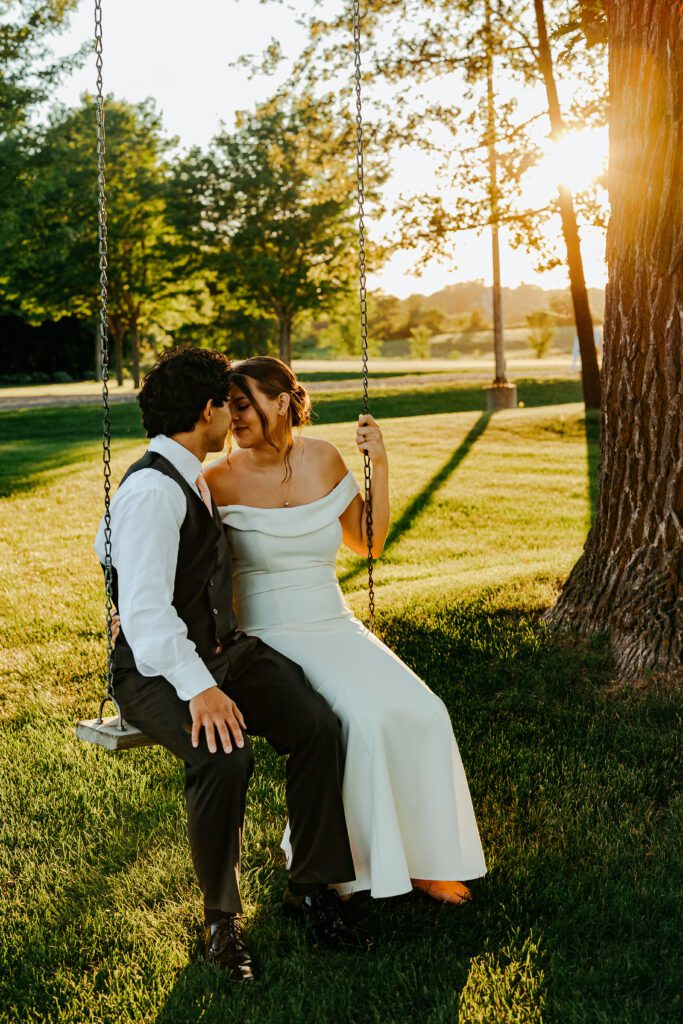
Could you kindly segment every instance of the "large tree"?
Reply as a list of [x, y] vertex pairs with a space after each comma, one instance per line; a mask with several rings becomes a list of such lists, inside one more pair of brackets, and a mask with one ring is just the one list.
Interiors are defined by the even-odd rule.
[[324, 107], [304, 98], [283, 106], [279, 100], [263, 105], [255, 113], [241, 115], [236, 131], [220, 133], [213, 141], [208, 154], [195, 149], [176, 169], [173, 207], [176, 226], [194, 250], [196, 263], [211, 274], [210, 288], [219, 304], [221, 300], [253, 317], [267, 317], [278, 322], [280, 358], [290, 362], [292, 329], [301, 314], [330, 311], [347, 294], [355, 266], [354, 223], [355, 181], [352, 175], [355, 153], [348, 127], [332, 118]]
[[596, 517], [582, 554], [549, 618], [584, 633], [603, 630], [609, 638], [620, 675], [634, 677], [648, 670], [680, 671], [683, 648], [683, 188], [683, 83], [683, 20], [677, 3], [654, 0], [606, 0], [611, 105], [609, 188], [611, 207], [607, 252], [609, 269], [605, 320], [600, 485]]
[[[401, 215], [396, 247], [416, 246], [424, 261], [440, 254], [452, 259], [459, 232], [507, 228], [512, 244], [527, 247], [545, 267], [566, 263], [582, 356], [582, 380], [587, 407], [600, 407], [600, 383], [574, 203], [568, 188], [560, 187], [556, 200], [531, 207], [520, 199], [524, 175], [545, 152], [536, 127], [547, 119], [551, 137], [588, 123], [605, 123], [603, 64], [597, 45], [589, 46], [576, 0], [422, 0], [369, 0], [361, 5], [366, 89], [375, 129], [374, 140], [393, 152], [401, 144], [418, 145], [440, 159], [439, 188], [404, 188], [395, 212]], [[298, 63], [295, 76], [312, 88], [326, 75], [338, 77], [351, 67], [349, 15], [347, 9], [313, 7], [310, 22], [311, 42]], [[545, 98], [532, 113], [520, 110], [512, 83], [545, 86]], [[554, 214], [559, 215], [565, 244], [564, 254], [549, 244], [545, 229]], [[558, 100], [558, 83], [572, 82], [572, 97], [563, 113]], [[494, 108], [489, 98], [492, 60], [496, 59], [498, 92]], [[599, 205], [584, 196], [581, 206], [599, 219]], [[262, 69], [267, 69], [277, 55], [269, 51]], [[380, 105], [375, 83], [382, 85], [385, 99]]]
[[[18, 169], [12, 194], [6, 203], [0, 197], [0, 304], [33, 321], [75, 314], [94, 323], [99, 300], [97, 246], [97, 171], [94, 147], [95, 105], [87, 98], [78, 109], [54, 111], [48, 125], [36, 131]], [[132, 105], [109, 98], [106, 105], [109, 255], [109, 316], [117, 378], [121, 384], [126, 346], [135, 383], [140, 381], [140, 338], [156, 324], [168, 332], [179, 322], [178, 308], [187, 289], [174, 233], [167, 216], [168, 150], [170, 143], [163, 134], [160, 118], [150, 104]]]

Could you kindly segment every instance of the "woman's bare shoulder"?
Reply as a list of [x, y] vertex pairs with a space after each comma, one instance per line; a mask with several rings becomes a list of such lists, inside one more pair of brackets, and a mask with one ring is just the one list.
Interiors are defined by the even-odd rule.
[[231, 452], [226, 456], [222, 456], [203, 470], [206, 480], [216, 504], [220, 506], [234, 503], [238, 488], [236, 487], [240, 474], [241, 453], [239, 451]]
[[320, 474], [330, 478], [332, 485], [336, 484], [347, 473], [347, 468], [341, 455], [336, 446], [324, 439], [307, 437], [303, 439], [304, 443], [304, 457]]

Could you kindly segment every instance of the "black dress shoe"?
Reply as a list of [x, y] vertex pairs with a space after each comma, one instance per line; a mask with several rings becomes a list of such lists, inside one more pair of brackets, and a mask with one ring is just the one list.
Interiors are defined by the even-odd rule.
[[323, 888], [309, 895], [299, 896], [295, 894], [287, 887], [284, 892], [282, 904], [283, 912], [286, 916], [296, 919], [307, 925], [315, 940], [329, 949], [337, 951], [365, 951], [371, 949], [373, 944], [369, 936], [363, 934], [350, 920], [344, 904], [333, 890]]
[[208, 963], [223, 970], [231, 982], [241, 984], [255, 981], [258, 976], [256, 964], [243, 938], [240, 922], [235, 914], [204, 927], [205, 951], [205, 958]]

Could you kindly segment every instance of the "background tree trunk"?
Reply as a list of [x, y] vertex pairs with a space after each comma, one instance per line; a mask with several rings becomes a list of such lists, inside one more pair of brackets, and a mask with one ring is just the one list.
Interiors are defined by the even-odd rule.
[[503, 324], [498, 211], [498, 195], [495, 103], [493, 72], [493, 45], [491, 35], [491, 1], [486, 0], [485, 9], [485, 32], [487, 52], [487, 142], [490, 197], [492, 257], [492, 303], [495, 371], [494, 384], [507, 384], [504, 332]]
[[139, 331], [136, 321], [132, 326], [130, 331], [131, 353], [131, 365], [134, 387], [137, 390], [140, 386], [140, 346]]
[[[567, 260], [575, 322], [581, 357], [584, 402], [587, 409], [599, 409], [601, 404], [601, 390], [600, 375], [595, 347], [593, 324], [585, 281], [578, 229], [571, 191], [567, 186], [561, 184], [558, 189], [562, 227], [567, 253]], [[552, 136], [559, 137], [564, 128], [554, 75], [551, 52], [548, 40], [543, 0], [534, 0], [539, 46], [539, 66], [544, 78]]]
[[279, 316], [279, 345], [280, 359], [288, 365], [291, 365], [292, 354], [291, 353], [291, 339], [292, 323], [291, 319], [285, 316]]
[[609, 271], [606, 306], [600, 480], [597, 513], [582, 556], [572, 572], [549, 619], [585, 633], [598, 630], [607, 632], [621, 676], [637, 676], [648, 670], [672, 671], [681, 669], [683, 645], [683, 277], [683, 77], [683, 23], [678, 4], [651, 0], [607, 0], [611, 104], [609, 185], [611, 209], [607, 248]]
[[110, 330], [114, 340], [114, 368], [118, 386], [123, 386], [123, 349], [124, 331], [123, 327], [118, 324], [114, 324], [110, 322]]

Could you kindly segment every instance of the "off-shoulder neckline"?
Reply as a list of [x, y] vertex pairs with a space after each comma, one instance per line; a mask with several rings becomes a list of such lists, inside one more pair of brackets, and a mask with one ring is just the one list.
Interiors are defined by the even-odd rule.
[[262, 512], [292, 512], [299, 509], [312, 507], [322, 502], [331, 497], [350, 476], [352, 476], [351, 470], [347, 470], [347, 472], [328, 493], [319, 498], [309, 502], [293, 506], [254, 506], [235, 503], [231, 504], [218, 506], [219, 513], [224, 510], [231, 509], [247, 509], [251, 511]]

